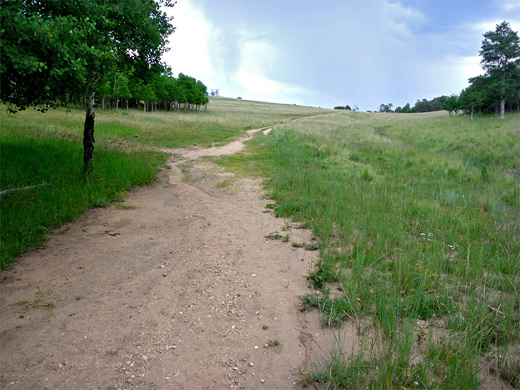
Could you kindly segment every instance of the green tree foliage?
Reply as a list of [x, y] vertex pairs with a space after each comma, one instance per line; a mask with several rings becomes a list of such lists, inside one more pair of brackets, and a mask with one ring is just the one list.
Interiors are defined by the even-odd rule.
[[520, 39], [517, 32], [513, 31], [508, 22], [504, 21], [496, 26], [495, 31], [489, 31], [484, 34], [484, 38], [481, 49], [479, 53], [482, 57], [481, 65], [486, 72], [486, 76], [489, 78], [488, 87], [495, 91], [498, 97], [500, 105], [500, 118], [502, 121], [504, 117], [505, 105], [507, 100], [518, 100], [520, 92], [520, 86], [518, 82], [520, 70]]
[[483, 100], [483, 92], [479, 89], [477, 84], [472, 84], [467, 88], [463, 90], [459, 98], [458, 107], [465, 110], [469, 110], [471, 114], [471, 119], [473, 120], [474, 109], [482, 104]]
[[409, 103], [408, 103], [399, 111], [402, 113], [408, 113], [412, 112], [412, 110]]
[[94, 146], [94, 110], [96, 93], [108, 87], [99, 81], [110, 71], [133, 72], [134, 76], [144, 78], [153, 71], [161, 68], [160, 58], [166, 50], [167, 37], [174, 31], [170, 19], [160, 7], [175, 4], [170, 0], [69, 0], [43, 1], [21, 0], [0, 0], [1, 33], [2, 41], [0, 48], [1, 64], [0, 68], [1, 100], [8, 103], [11, 111], [23, 110], [30, 106], [37, 106], [43, 111], [62, 102], [67, 94], [89, 96], [84, 134], [84, 161], [86, 170], [92, 169], [92, 155]]
[[387, 104], [381, 104], [379, 108], [379, 112], [384, 112], [386, 113], [393, 112], [392, 110], [393, 104], [391, 103]]
[[450, 96], [452, 97], [447, 98], [442, 105], [442, 109], [443, 109], [449, 112], [450, 117], [451, 116], [453, 111], [457, 112], [459, 108], [458, 101], [457, 103], [457, 98], [454, 96]]

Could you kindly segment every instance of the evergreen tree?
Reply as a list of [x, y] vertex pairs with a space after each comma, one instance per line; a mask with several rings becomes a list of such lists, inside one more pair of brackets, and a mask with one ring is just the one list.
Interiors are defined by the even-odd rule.
[[495, 31], [489, 31], [485, 33], [480, 54], [482, 57], [481, 66], [485, 69], [490, 82], [490, 87], [496, 91], [499, 99], [500, 107], [500, 119], [504, 120], [505, 103], [508, 98], [518, 97], [519, 93], [519, 86], [516, 81], [520, 70], [520, 39], [517, 33], [512, 30], [508, 22], [504, 21], [496, 26]]

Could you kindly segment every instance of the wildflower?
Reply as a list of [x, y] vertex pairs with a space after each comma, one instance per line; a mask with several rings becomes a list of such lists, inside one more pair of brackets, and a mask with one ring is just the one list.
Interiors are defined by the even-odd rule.
[[453, 300], [452, 296], [448, 296], [448, 299]]
[[407, 311], [407, 309], [405, 308], [403, 308], [403, 311]]
[[459, 308], [463, 307], [462, 306], [460, 302], [458, 304]]
[[301, 373], [304, 375], [307, 375], [307, 372], [305, 371]]
[[358, 300], [356, 301], [360, 301], [360, 298], [359, 297], [355, 298]]
[[436, 298], [439, 299], [439, 295], [436, 295]]
[[413, 382], [415, 386], [419, 386], [419, 383], [416, 381]]
[[444, 295], [442, 294], [441, 293], [440, 297], [444, 298]]
[[397, 377], [397, 376], [394, 372], [392, 375], [394, 378]]

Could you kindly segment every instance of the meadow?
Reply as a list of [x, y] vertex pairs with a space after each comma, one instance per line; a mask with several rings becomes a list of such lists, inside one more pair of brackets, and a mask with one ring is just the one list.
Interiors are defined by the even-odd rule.
[[7, 268], [19, 254], [42, 245], [49, 229], [58, 227], [64, 222], [72, 220], [90, 207], [103, 207], [114, 201], [123, 200], [126, 192], [137, 186], [153, 183], [167, 156], [157, 150], [161, 147], [181, 147], [196, 146], [205, 147], [231, 140], [251, 129], [286, 122], [298, 117], [324, 112], [315, 108], [287, 105], [275, 105], [258, 102], [242, 101], [238, 105], [234, 99], [212, 99], [205, 112], [144, 112], [136, 110], [104, 111], [98, 108], [96, 117], [94, 171], [85, 177], [82, 166], [82, 137], [85, 112], [80, 108], [62, 108], [42, 113], [31, 109], [13, 114], [8, 114], [5, 106], [0, 106], [0, 121], [1, 125], [0, 146], [1, 153], [0, 166], [0, 192], [32, 186], [40, 186], [24, 190], [18, 190], [1, 195], [1, 217], [0, 268]]
[[477, 116], [473, 122], [466, 116], [449, 117], [446, 112], [425, 114], [391, 114], [339, 113], [277, 126], [267, 137], [256, 136], [244, 154], [222, 158], [219, 163], [242, 175], [257, 174], [267, 177], [266, 187], [277, 204], [275, 215], [292, 218], [313, 229], [320, 241], [321, 261], [308, 277], [312, 292], [300, 298], [304, 309], [318, 307], [324, 324], [337, 327], [344, 321], [357, 321], [359, 334], [359, 351], [353, 354], [338, 347], [306, 376], [306, 382], [324, 382], [331, 388], [378, 388], [477, 389], [489, 375], [500, 375], [514, 387], [520, 385], [519, 335], [520, 327], [520, 115], [512, 114], [502, 123], [492, 116]]
[[[11, 116], [1, 109], [1, 190], [42, 184], [46, 186], [1, 195], [1, 267], [8, 267], [20, 253], [43, 244], [46, 232], [91, 207], [101, 207], [124, 198], [127, 190], [154, 181], [166, 158], [158, 147], [210, 146], [215, 143], [225, 143], [250, 129], [268, 126], [274, 129], [266, 136], [259, 132], [241, 153], [212, 160], [238, 175], [263, 177], [269, 196], [276, 201], [275, 215], [298, 221], [315, 232], [322, 259], [308, 275], [310, 292], [300, 298], [303, 311], [316, 307], [325, 326], [337, 327], [339, 340], [343, 321], [356, 321], [359, 345], [355, 352], [342, 350], [340, 341], [328, 358], [310, 367], [303, 379], [305, 383], [323, 383], [330, 388], [366, 389], [420, 388], [425, 389], [475, 389], [481, 387], [489, 375], [499, 375], [514, 387], [520, 384], [520, 114], [508, 114], [504, 123], [491, 116], [450, 116], [445, 112], [422, 114], [392, 114], [341, 112], [289, 105], [278, 105], [218, 98], [211, 100], [207, 111], [185, 112], [97, 111], [94, 171], [88, 178], [83, 175], [81, 138], [84, 110], [53, 110], [43, 114], [31, 110]], [[292, 122], [296, 117], [324, 115]]]

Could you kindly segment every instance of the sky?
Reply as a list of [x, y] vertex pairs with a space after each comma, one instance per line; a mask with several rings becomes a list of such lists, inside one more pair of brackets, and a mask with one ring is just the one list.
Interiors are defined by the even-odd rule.
[[209, 91], [218, 89], [221, 96], [280, 103], [296, 104], [329, 108], [340, 105], [358, 106], [361, 111], [378, 110], [380, 104], [392, 104], [396, 107], [410, 103], [412, 107], [418, 99], [432, 99], [437, 96], [457, 94], [468, 85], [468, 78], [482, 74], [479, 55], [484, 33], [493, 29], [504, 20], [509, 22], [514, 31], [520, 31], [520, 0], [227, 0], [178, 0], [176, 5], [166, 11], [174, 17], [173, 25], [177, 28], [170, 38], [170, 51], [162, 58], [172, 69], [174, 74], [183, 73], [200, 80], [207, 86]]

